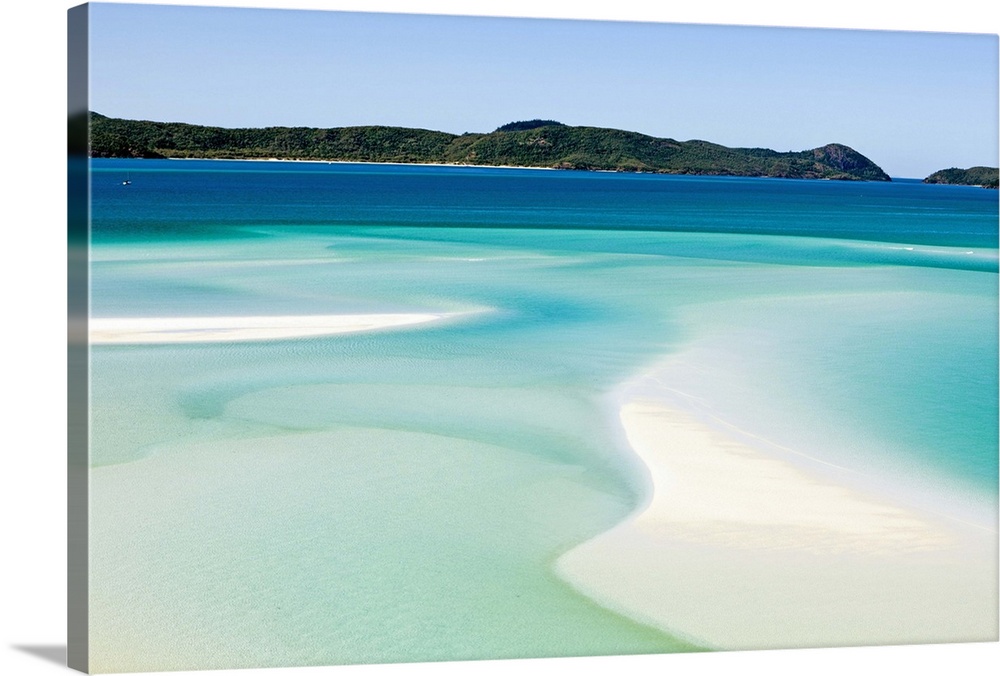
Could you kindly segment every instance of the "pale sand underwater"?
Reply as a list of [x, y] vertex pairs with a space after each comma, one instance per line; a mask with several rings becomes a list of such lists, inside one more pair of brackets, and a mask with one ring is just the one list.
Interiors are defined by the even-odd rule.
[[[580, 481], [584, 468], [560, 465], [497, 445], [413, 431], [343, 426], [284, 434], [249, 429], [245, 437], [179, 443], [141, 460], [102, 467], [92, 473], [92, 540], [102, 545], [91, 569], [91, 668], [98, 672], [247, 667], [480, 658], [486, 649], [495, 657], [530, 657], [606, 653], [627, 648], [632, 652], [677, 652], [692, 647], [603, 608], [553, 578], [548, 550], [562, 550], [587, 536], [583, 524], [604, 522], [615, 501]], [[291, 393], [265, 392], [269, 407], [289, 406]], [[234, 413], [248, 418], [257, 406], [249, 405]]]
[[632, 447], [649, 469], [653, 491], [648, 503], [621, 524], [566, 553], [557, 563], [557, 571], [575, 587], [612, 609], [705, 646], [720, 649], [770, 649], [797, 645], [828, 646], [997, 640], [997, 534], [995, 529], [896, 504], [828, 479], [830, 465], [798, 454], [794, 462], [766, 452], [749, 437], [647, 395], [624, 395], [619, 417]]

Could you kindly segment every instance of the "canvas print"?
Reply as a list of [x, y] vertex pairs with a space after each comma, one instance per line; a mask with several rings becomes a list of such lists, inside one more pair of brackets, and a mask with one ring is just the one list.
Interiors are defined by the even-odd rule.
[[70, 665], [99, 673], [985, 641], [998, 639], [998, 203], [997, 36], [96, 3], [70, 10]]

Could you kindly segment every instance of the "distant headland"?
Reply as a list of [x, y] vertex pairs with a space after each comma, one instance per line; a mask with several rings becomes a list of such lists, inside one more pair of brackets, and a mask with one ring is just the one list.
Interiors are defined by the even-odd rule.
[[938, 171], [924, 179], [924, 183], [980, 186], [985, 188], [996, 189], [1000, 186], [1000, 170], [996, 167], [975, 166], [967, 169], [951, 168]]
[[533, 120], [508, 123], [489, 133], [453, 134], [430, 130], [384, 126], [362, 126], [331, 128], [277, 127], [232, 129], [188, 124], [118, 119], [91, 112], [89, 153], [93, 157], [256, 159], [266, 158], [333, 161], [382, 162], [527, 167], [653, 173], [840, 180], [891, 181], [888, 175], [871, 160], [846, 145], [834, 143], [800, 152], [782, 152], [761, 148], [731, 148], [702, 140], [680, 141], [609, 128], [570, 126], [551, 120]]

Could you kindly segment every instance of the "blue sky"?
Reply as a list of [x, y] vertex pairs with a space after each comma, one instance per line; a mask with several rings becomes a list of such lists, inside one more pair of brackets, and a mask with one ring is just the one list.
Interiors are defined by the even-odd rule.
[[91, 108], [109, 116], [227, 126], [340, 126], [381, 123], [454, 132], [489, 131], [511, 120], [544, 117], [576, 125], [606, 126], [683, 140], [698, 138], [729, 145], [801, 150], [832, 142], [845, 143], [871, 158], [893, 176], [920, 177], [947, 166], [997, 165], [997, 37], [993, 35], [710, 26], [619, 22], [432, 16], [145, 5], [91, 5]]

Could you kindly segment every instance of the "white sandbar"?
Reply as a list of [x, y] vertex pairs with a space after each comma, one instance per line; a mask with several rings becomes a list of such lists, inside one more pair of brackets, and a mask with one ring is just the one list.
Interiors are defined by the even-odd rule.
[[653, 489], [650, 502], [617, 527], [566, 553], [557, 563], [557, 571], [575, 587], [610, 608], [710, 648], [737, 649], [997, 640], [997, 532], [896, 505], [828, 480], [802, 463], [775, 457], [689, 414], [653, 399], [630, 398], [621, 407], [620, 418], [631, 446], [649, 468]]
[[145, 344], [190, 343], [273, 340], [331, 335], [401, 327], [446, 319], [463, 313], [394, 313], [390, 314], [355, 314], [333, 315], [201, 317], [103, 318], [91, 318], [89, 325], [90, 344]]

